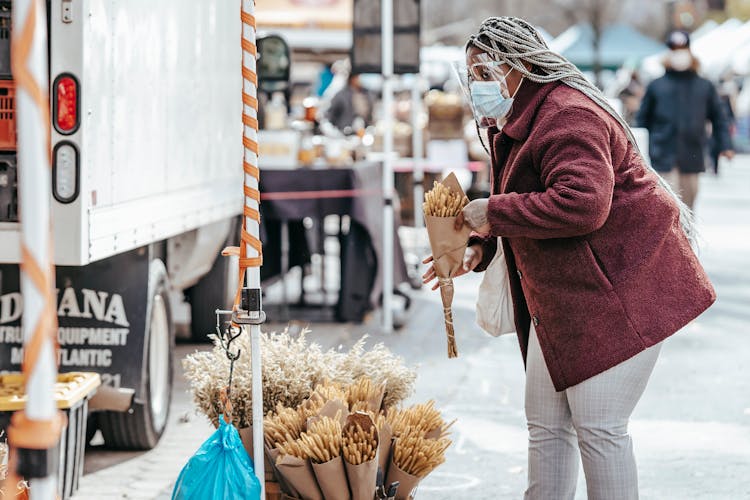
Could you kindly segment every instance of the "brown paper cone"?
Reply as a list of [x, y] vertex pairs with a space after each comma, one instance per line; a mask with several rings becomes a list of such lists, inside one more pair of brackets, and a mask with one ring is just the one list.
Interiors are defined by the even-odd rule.
[[359, 465], [352, 465], [345, 461], [344, 462], [349, 485], [351, 490], [352, 500], [373, 500], [376, 488], [378, 465], [378, 458], [376, 453], [376, 458]]
[[[460, 193], [462, 195], [466, 198], [465, 194], [454, 172], [449, 173], [446, 177], [440, 182], [445, 186], [452, 192], [456, 193]], [[465, 200], [468, 202], [468, 199]]]
[[381, 383], [379, 389], [378, 393], [371, 398], [367, 401], [368, 406], [371, 411], [376, 414], [380, 412], [382, 405], [387, 385], [387, 380]]
[[[463, 264], [463, 258], [467, 242], [471, 233], [471, 229], [464, 225], [458, 232], [454, 228], [456, 217], [445, 217], [425, 216], [425, 221], [436, 271], [439, 276], [445, 278], [453, 277]], [[455, 175], [451, 172], [442, 182], [451, 192], [459, 193], [467, 203], [468, 201]]]
[[322, 464], [311, 463], [316, 478], [325, 499], [326, 500], [351, 500], [350, 492], [343, 460], [340, 456]]
[[278, 449], [272, 449], [266, 448], [266, 455], [267, 461], [271, 462], [275, 479], [277, 480], [282, 490], [282, 492], [290, 495], [294, 497], [298, 497], [299, 496], [296, 490], [285, 480], [283, 476], [278, 470], [276, 466], [277, 461], [281, 453]]
[[322, 407], [319, 413], [319, 416], [324, 416], [333, 419], [338, 414], [340, 415], [339, 420], [342, 427], [346, 424], [346, 420], [349, 413], [348, 406], [346, 402], [339, 400], [330, 400]]
[[[452, 313], [453, 289], [452, 281], [448, 280], [455, 276], [463, 265], [463, 258], [471, 229], [464, 225], [458, 232], [454, 229], [456, 217], [438, 217], [425, 215], [425, 221], [433, 258], [433, 264], [437, 275], [440, 281], [441, 297], [443, 305], [445, 325], [448, 345], [448, 357], [453, 358], [458, 356], [456, 344]], [[459, 193], [466, 198], [454, 174], [451, 174], [441, 182], [452, 192]]]
[[[246, 451], [255, 465], [253, 446], [253, 426], [249, 426], [238, 430], [240, 437], [240, 439]], [[266, 454], [264, 465], [265, 481], [274, 481], [274, 469], [273, 462], [269, 460], [269, 458]]]
[[425, 216], [425, 222], [436, 272], [441, 277], [448, 278], [453, 277], [463, 264], [463, 259], [467, 243], [472, 230], [465, 226], [458, 232], [454, 228], [456, 217], [445, 217]]
[[391, 461], [388, 472], [386, 482], [385, 481], [386, 487], [396, 481], [400, 483], [395, 498], [397, 500], [410, 500], [412, 493], [416, 488], [421, 479], [408, 474], [400, 469], [396, 464]]
[[317, 482], [311, 465], [309, 460], [304, 460], [288, 455], [282, 455], [277, 459], [276, 466], [280, 474], [288, 484], [296, 490], [302, 500], [323, 500], [323, 496]]
[[391, 451], [393, 432], [390, 425], [386, 422], [379, 431], [378, 460], [378, 468], [383, 471], [384, 478], [386, 476], [391, 457]]
[[[381, 438], [376, 428], [375, 430], [375, 437], [378, 448], [373, 459], [367, 462], [357, 465], [351, 464], [344, 460], [345, 467], [349, 484], [352, 494], [352, 500], [373, 500], [376, 488], [377, 474], [379, 461], [378, 460], [379, 443]], [[351, 426], [359, 425], [365, 433], [369, 433], [371, 428], [376, 427], [369, 414], [362, 412], [355, 412], [347, 417], [347, 422], [343, 429], [344, 432]]]

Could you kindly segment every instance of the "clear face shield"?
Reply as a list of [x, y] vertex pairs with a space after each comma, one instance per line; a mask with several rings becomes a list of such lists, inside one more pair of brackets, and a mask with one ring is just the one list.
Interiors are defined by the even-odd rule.
[[481, 128], [497, 127], [501, 128], [512, 109], [513, 98], [510, 94], [506, 81], [509, 73], [507, 66], [500, 62], [492, 60], [488, 54], [480, 54], [472, 56], [468, 65], [464, 62], [453, 62], [453, 68], [463, 93], [470, 105], [476, 121]]

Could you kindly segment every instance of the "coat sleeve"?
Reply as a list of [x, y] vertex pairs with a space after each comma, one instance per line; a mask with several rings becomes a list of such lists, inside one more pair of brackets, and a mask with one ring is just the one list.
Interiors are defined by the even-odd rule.
[[491, 235], [484, 235], [477, 233], [472, 233], [469, 239], [467, 246], [480, 245], [482, 249], [482, 260], [473, 271], [477, 272], [481, 272], [485, 271], [494, 257], [497, 250], [497, 238]]
[[654, 102], [654, 94], [653, 87], [650, 83], [647, 88], [636, 117], [636, 123], [638, 127], [642, 127], [650, 130], [652, 122], [652, 117]]
[[725, 112], [719, 96], [713, 84], [707, 81], [709, 88], [709, 97], [708, 116], [712, 124], [712, 133], [716, 142], [718, 151], [723, 151], [732, 150], [733, 146], [729, 130], [729, 118]]
[[537, 120], [538, 133], [531, 133], [536, 137], [534, 167], [539, 169], [543, 190], [539, 192], [497, 194], [489, 198], [488, 216], [492, 236], [523, 237], [535, 239], [564, 238], [584, 235], [599, 229], [609, 217], [614, 187], [614, 171], [611, 158], [609, 125], [593, 111], [585, 108], [565, 108]]

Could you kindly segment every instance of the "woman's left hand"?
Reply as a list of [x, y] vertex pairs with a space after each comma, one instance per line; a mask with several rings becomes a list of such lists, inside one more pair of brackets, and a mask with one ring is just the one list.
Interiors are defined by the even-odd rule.
[[460, 230], [462, 226], [466, 225], [476, 232], [482, 234], [489, 234], [491, 230], [488, 218], [488, 211], [489, 199], [484, 198], [470, 201], [463, 209], [456, 219], [455, 229]]

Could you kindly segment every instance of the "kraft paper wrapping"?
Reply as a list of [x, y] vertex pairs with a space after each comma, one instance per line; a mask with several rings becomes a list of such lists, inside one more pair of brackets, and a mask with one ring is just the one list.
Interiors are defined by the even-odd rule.
[[[449, 358], [457, 357], [458, 353], [456, 348], [452, 312], [452, 304], [454, 292], [452, 279], [463, 265], [463, 259], [466, 247], [471, 231], [469, 227], [463, 226], [459, 232], [454, 229], [456, 217], [438, 217], [425, 215], [425, 223], [427, 230], [433, 258], [433, 264], [439, 281], [444, 313], [446, 332], [448, 339], [448, 354]], [[467, 203], [468, 201], [454, 174], [452, 173], [441, 182], [452, 192], [461, 194]]]
[[354, 465], [344, 462], [349, 483], [352, 495], [352, 500], [372, 500], [375, 494], [377, 477], [378, 463], [377, 454], [376, 458], [359, 465]]
[[[352, 500], [373, 500], [376, 488], [378, 466], [379, 462], [378, 457], [380, 446], [374, 459], [358, 465], [351, 464], [344, 460], [345, 467], [348, 480], [352, 495]], [[366, 432], [375, 425], [369, 415], [365, 413], [358, 412], [348, 416], [346, 426], [353, 426], [357, 424]], [[380, 437], [376, 429], [375, 437], [378, 444], [380, 444]]]
[[387, 379], [380, 384], [378, 393], [368, 400], [367, 404], [369, 408], [373, 413], [378, 414], [381, 409], [387, 385]]
[[409, 474], [400, 469], [392, 460], [388, 470], [387, 479], [385, 484], [389, 485], [398, 480], [399, 484], [395, 499], [396, 500], [409, 500], [412, 498], [412, 494], [418, 485], [421, 479], [415, 476]]
[[330, 400], [322, 407], [317, 415], [308, 418], [305, 424], [305, 429], [309, 428], [311, 424], [318, 421], [323, 417], [327, 417], [334, 420], [338, 414], [339, 418], [339, 422], [342, 427], [345, 425], [347, 416], [349, 413], [348, 404], [340, 400]]
[[312, 468], [325, 500], [351, 500], [344, 462], [341, 456], [321, 464], [312, 463]]
[[303, 500], [323, 500], [323, 496], [309, 460], [305, 460], [289, 455], [280, 455], [276, 462], [277, 469], [286, 482], [298, 492], [299, 497]]
[[[238, 430], [241, 441], [246, 451], [253, 462], [255, 464], [253, 445], [253, 426], [249, 426]], [[269, 459], [268, 450], [266, 447], [266, 455], [264, 458], [265, 481], [275, 481], [273, 464]]]
[[319, 413], [319, 417], [327, 417], [332, 419], [336, 419], [337, 413], [339, 416], [339, 421], [342, 427], [346, 424], [347, 415], [349, 414], [348, 404], [346, 402], [339, 400], [330, 400], [322, 407]]
[[383, 475], [385, 476], [391, 456], [391, 451], [393, 432], [390, 425], [386, 422], [383, 427], [379, 432], [378, 455], [378, 468], [383, 471]]
[[[281, 453], [277, 448], [272, 449], [266, 448], [266, 453], [267, 463], [269, 460], [272, 464], [274, 475], [283, 493], [290, 495], [292, 497], [299, 498], [298, 492], [285, 480], [283, 476], [276, 467], [276, 463]], [[267, 472], [270, 469], [266, 469]]]

